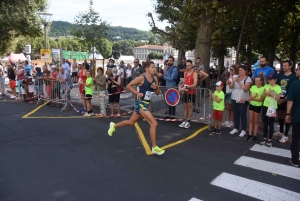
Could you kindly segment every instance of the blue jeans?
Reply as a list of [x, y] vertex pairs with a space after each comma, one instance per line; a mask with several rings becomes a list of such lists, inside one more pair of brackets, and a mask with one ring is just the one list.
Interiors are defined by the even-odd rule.
[[242, 125], [242, 130], [246, 131], [247, 125], [247, 115], [249, 102], [247, 101], [244, 102], [246, 103], [236, 103], [236, 100], [233, 100], [232, 98], [231, 102], [234, 115], [234, 127], [235, 129], [239, 129], [240, 125], [240, 120]]
[[6, 93], [5, 86], [5, 76], [4, 75], [0, 77], [0, 80], [1, 90], [3, 94]]
[[17, 80], [18, 88], [19, 97], [21, 94], [22, 96], [21, 84], [22, 80]]

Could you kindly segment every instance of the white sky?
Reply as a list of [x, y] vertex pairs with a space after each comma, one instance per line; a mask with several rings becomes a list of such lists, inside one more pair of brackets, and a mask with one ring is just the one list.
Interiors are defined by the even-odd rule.
[[[157, 26], [162, 29], [167, 26], [167, 22], [158, 22], [157, 18], [154, 12], [153, 0], [93, 0], [94, 4], [93, 8], [99, 13], [102, 19], [107, 21], [111, 26], [116, 26], [131, 27], [136, 28], [142, 30], [150, 30], [149, 22], [150, 18], [146, 17], [147, 12], [152, 12]], [[48, 12], [53, 14], [51, 20], [55, 20], [65, 21], [73, 23], [76, 15], [81, 11], [88, 11], [89, 0], [49, 0], [50, 4]]]

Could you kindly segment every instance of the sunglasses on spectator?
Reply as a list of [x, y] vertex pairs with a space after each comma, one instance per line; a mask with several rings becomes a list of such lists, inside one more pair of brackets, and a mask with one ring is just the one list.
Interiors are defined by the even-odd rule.
[[230, 69], [230, 71], [233, 71], [233, 69]]
[[136, 63], [140, 63], [138, 62], [133, 62]]

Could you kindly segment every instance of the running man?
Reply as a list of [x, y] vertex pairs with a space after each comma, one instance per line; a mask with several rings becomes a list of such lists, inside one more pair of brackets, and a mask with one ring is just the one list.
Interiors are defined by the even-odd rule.
[[[166, 151], [156, 146], [156, 128], [158, 124], [154, 118], [151, 112], [148, 110], [152, 95], [154, 94], [154, 92], [158, 95], [160, 94], [160, 90], [158, 86], [158, 82], [157, 77], [154, 77], [155, 67], [154, 62], [150, 61], [151, 62], [145, 62], [144, 66], [145, 72], [144, 76], [139, 76], [133, 80], [127, 85], [127, 89], [137, 96], [137, 100], [135, 104], [134, 111], [130, 119], [120, 122], [116, 124], [112, 122], [110, 123], [110, 127], [108, 131], [108, 136], [112, 136], [117, 128], [134, 125], [142, 116], [150, 125], [150, 136], [152, 144], [152, 153], [159, 155], [161, 155]], [[138, 85], [140, 90], [138, 91], [132, 87]]]

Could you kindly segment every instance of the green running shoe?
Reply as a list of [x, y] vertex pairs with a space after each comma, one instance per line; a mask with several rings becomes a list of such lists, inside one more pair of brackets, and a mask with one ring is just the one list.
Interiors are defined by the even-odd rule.
[[152, 153], [155, 154], [160, 155], [164, 154], [165, 150], [162, 149], [157, 146], [153, 147], [152, 148]]
[[115, 131], [115, 127], [114, 129], [115, 123], [111, 122], [110, 125], [110, 127], [108, 131], [108, 135], [111, 136], [112, 136]]

